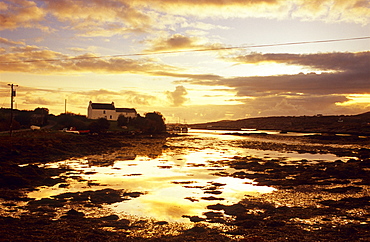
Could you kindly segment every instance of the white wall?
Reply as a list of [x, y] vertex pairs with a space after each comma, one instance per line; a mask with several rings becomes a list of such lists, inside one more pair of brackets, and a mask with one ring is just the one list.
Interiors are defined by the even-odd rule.
[[89, 119], [93, 119], [106, 118], [108, 120], [117, 120], [117, 116], [115, 110], [94, 110], [89, 107], [88, 112], [88, 117]]

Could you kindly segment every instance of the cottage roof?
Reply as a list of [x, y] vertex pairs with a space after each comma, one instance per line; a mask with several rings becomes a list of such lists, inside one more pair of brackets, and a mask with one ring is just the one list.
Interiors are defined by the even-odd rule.
[[131, 113], [136, 113], [136, 110], [133, 108], [116, 108], [116, 112], [120, 112]]
[[115, 110], [115, 107], [113, 103], [108, 104], [102, 103], [91, 103], [92, 110], [93, 109], [98, 109], [111, 110]]

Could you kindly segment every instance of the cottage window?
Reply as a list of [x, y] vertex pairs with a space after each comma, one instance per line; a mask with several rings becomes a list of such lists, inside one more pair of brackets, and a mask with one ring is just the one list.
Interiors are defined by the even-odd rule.
[[106, 114], [106, 112], [107, 111], [103, 110], [103, 114]]
[[110, 119], [112, 119], [112, 115], [110, 115]]

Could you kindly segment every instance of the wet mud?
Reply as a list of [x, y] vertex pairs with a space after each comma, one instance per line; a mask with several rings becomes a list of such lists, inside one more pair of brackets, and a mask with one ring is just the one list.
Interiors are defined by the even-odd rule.
[[[83, 174], [79, 171], [67, 166], [51, 167], [39, 165], [53, 160], [56, 156], [53, 148], [41, 161], [32, 156], [24, 159], [28, 151], [13, 144], [19, 150], [12, 155], [3, 151], [6, 157], [0, 167], [0, 199], [3, 210], [0, 216], [0, 241], [370, 241], [370, 235], [370, 143], [368, 139], [355, 140], [342, 138], [336, 141], [314, 137], [287, 137], [266, 135], [247, 138], [238, 137], [219, 140], [189, 135], [174, 137], [142, 137], [136, 139], [125, 137], [106, 138], [105, 145], [108, 150], [99, 148], [92, 152], [99, 155], [88, 155], [88, 150], [94, 150], [91, 146], [81, 153], [74, 153], [74, 157], [83, 156], [91, 165], [105, 167], [114, 165], [117, 159], [133, 160], [137, 155], [155, 158], [166, 152], [180, 153], [185, 150], [198, 151], [206, 149], [224, 149], [232, 147], [242, 150], [276, 151], [287, 154], [294, 153], [309, 157], [313, 154], [335, 154], [338, 158], [334, 160], [318, 159], [289, 159], [283, 156], [275, 157], [270, 154], [257, 156], [251, 155], [236, 155], [230, 159], [221, 158], [210, 160], [205, 164], [195, 161], [186, 165], [196, 169], [206, 168], [215, 177], [232, 177], [257, 186], [265, 186], [275, 188], [273, 192], [246, 196], [234, 204], [226, 203], [221, 196], [227, 184], [218, 182], [209, 182], [204, 186], [191, 181], [173, 180], [173, 184], [189, 189], [199, 189], [204, 194], [199, 197], [185, 196], [186, 201], [196, 204], [202, 199], [210, 203], [201, 215], [182, 214], [188, 223], [171, 222], [154, 218], [136, 217], [129, 214], [123, 215], [104, 209], [106, 205], [112, 205], [125, 201], [132, 201], [146, 195], [144, 190], [116, 189], [106, 188], [104, 184], [88, 180], [82, 175], [94, 175], [94, 172]], [[66, 192], [39, 199], [28, 198], [27, 194], [43, 187], [69, 187], [71, 182], [85, 182], [86, 186], [83, 191]], [[173, 165], [164, 164], [157, 167], [162, 170], [174, 170]], [[72, 158], [65, 151], [57, 160]], [[54, 146], [42, 144], [40, 149]], [[131, 176], [144, 176], [132, 173]], [[58, 141], [47, 141], [51, 144]]]

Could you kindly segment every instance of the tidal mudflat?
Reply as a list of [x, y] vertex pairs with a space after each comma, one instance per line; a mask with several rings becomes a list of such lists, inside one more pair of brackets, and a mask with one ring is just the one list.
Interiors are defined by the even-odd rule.
[[[20, 166], [33, 172], [55, 171], [48, 181], [33, 188], [23, 188], [24, 195], [16, 199], [11, 196], [2, 196], [1, 231], [10, 231], [3, 240], [46, 240], [65, 241], [73, 237], [75, 241], [95, 240], [126, 241], [156, 240], [161, 241], [328, 241], [369, 240], [370, 219], [369, 210], [370, 200], [369, 187], [370, 155], [368, 138], [352, 140], [326, 140], [315, 139], [306, 134], [282, 135], [275, 133], [258, 133], [247, 134], [193, 130], [188, 134], [164, 138], [149, 137], [138, 142], [123, 139], [117, 148], [104, 153], [38, 164], [32, 171], [26, 163]], [[13, 189], [5, 189], [9, 194]]]

